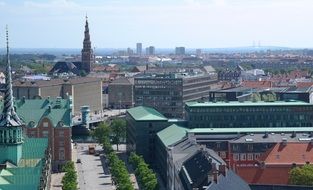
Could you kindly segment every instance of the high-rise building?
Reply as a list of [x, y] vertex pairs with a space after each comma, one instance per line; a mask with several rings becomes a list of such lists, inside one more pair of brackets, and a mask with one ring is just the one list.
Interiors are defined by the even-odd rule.
[[94, 57], [93, 50], [91, 46], [90, 36], [89, 31], [88, 21], [88, 17], [86, 15], [86, 20], [84, 36], [83, 47], [82, 52], [81, 50], [82, 56], [82, 70], [83, 70], [88, 73], [92, 70], [92, 66], [93, 66], [95, 60]]
[[200, 49], [196, 49], [196, 54], [197, 56], [201, 56], [202, 52], [202, 50]]
[[146, 55], [155, 55], [155, 47], [154, 46], [150, 46], [146, 48]]
[[175, 54], [178, 55], [185, 55], [185, 47], [176, 47], [175, 50]]
[[131, 48], [127, 48], [127, 55], [130, 56], [134, 54], [133, 50]]
[[163, 114], [167, 117], [172, 118], [183, 118], [183, 113], [184, 111], [183, 106], [185, 102], [198, 100], [209, 95], [210, 90], [216, 85], [217, 81], [216, 77], [208, 74], [201, 73], [197, 74], [193, 73], [172, 73], [170, 74], [149, 74], [139, 75], [135, 77], [134, 82], [134, 96], [135, 106], [145, 106], [152, 107]]
[[137, 43], [136, 46], [136, 54], [140, 56], [142, 55], [142, 43]]

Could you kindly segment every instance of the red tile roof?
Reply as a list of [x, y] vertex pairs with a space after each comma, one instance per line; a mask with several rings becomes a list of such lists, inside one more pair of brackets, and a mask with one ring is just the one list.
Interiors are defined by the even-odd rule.
[[242, 86], [252, 88], [258, 88], [260, 87], [263, 88], [261, 87], [265, 88], [269, 88], [273, 86], [271, 81], [243, 81], [242, 84]]
[[241, 167], [237, 168], [237, 174], [247, 182], [247, 183], [252, 184], [288, 184], [289, 178], [289, 172], [291, 168], [292, 167], [276, 167], [268, 166], [263, 169], [258, 166], [254, 166], [256, 167]]
[[260, 157], [260, 161], [264, 161], [266, 165], [270, 164], [274, 164], [285, 165], [283, 164], [291, 165], [292, 163], [301, 164], [301, 165], [306, 163], [307, 162], [313, 163], [313, 147], [312, 143], [298, 143], [300, 142], [294, 143], [291, 142], [284, 145], [278, 142], [275, 146]]
[[313, 82], [297, 82], [296, 86], [299, 88], [302, 88], [309, 87], [313, 86]]
[[313, 146], [310, 142], [302, 143], [296, 142], [298, 143], [292, 143], [290, 142], [285, 145], [278, 143], [270, 149], [260, 157], [259, 161], [265, 163], [265, 166], [263, 168], [260, 166], [237, 166], [236, 169], [237, 174], [244, 179], [247, 183], [258, 184], [288, 184], [289, 175], [289, 171], [290, 171], [294, 162], [297, 165], [303, 165], [307, 162], [313, 163]]

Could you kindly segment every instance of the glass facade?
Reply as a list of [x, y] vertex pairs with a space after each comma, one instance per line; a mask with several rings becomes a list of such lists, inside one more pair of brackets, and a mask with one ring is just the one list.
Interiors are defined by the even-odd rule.
[[260, 104], [256, 103], [252, 106], [248, 106], [244, 105], [246, 103], [240, 103], [236, 105], [227, 106], [224, 105], [219, 107], [217, 102], [215, 106], [190, 106], [186, 105], [186, 116], [189, 121], [189, 128], [230, 128], [253, 127], [309, 127], [313, 126], [313, 105], [309, 104], [289, 105], [287, 101], [286, 103], [282, 102], [280, 106], [276, 104], [272, 106], [270, 104], [272, 103], [262, 103]]

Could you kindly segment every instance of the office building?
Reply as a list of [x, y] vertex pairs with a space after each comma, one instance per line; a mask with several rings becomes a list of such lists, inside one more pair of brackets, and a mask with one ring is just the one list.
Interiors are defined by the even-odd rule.
[[109, 82], [108, 89], [108, 103], [110, 108], [121, 109], [127, 109], [133, 107], [134, 103], [133, 98], [133, 81], [131, 81], [131, 79], [121, 77], [116, 79], [110, 83]]
[[127, 54], [128, 56], [132, 56], [134, 53], [132, 49], [131, 48], [127, 48]]
[[[167, 158], [163, 164], [166, 167], [159, 170], [162, 178], [165, 182], [168, 189], [179, 189], [186, 190], [201, 189], [208, 190], [223, 189], [246, 190], [251, 190], [248, 184], [231, 170], [227, 169], [226, 163], [216, 152], [211, 149], [209, 149], [204, 145], [197, 144], [197, 142], [187, 136], [179, 140], [171, 138], [172, 131], [171, 127], [163, 130], [157, 134], [157, 138], [164, 147], [157, 147], [166, 152], [165, 158]], [[164, 155], [163, 153], [155, 158], [157, 159]], [[161, 163], [157, 163], [157, 167], [160, 167]], [[169, 145], [170, 141], [175, 142]]]
[[134, 96], [135, 106], [148, 106], [154, 108], [164, 115], [169, 118], [183, 118], [184, 111], [183, 106], [185, 102], [190, 101], [197, 100], [208, 96], [212, 86], [214, 86], [217, 82], [215, 76], [204, 73], [200, 74], [196, 73], [174, 73], [170, 74], [145, 74], [135, 77], [134, 84]]
[[240, 128], [251, 127], [290, 127], [294, 128], [299, 127], [308, 127], [313, 126], [313, 118], [312, 114], [313, 109], [313, 105], [305, 102], [293, 101], [289, 101], [285, 102], [281, 101], [271, 102], [262, 102], [264, 101], [253, 102], [249, 101], [241, 102], [236, 101], [232, 102], [212, 102], [200, 101], [197, 102], [187, 102], [185, 106], [186, 118], [188, 120], [190, 128], [235, 128], [242, 127]]
[[158, 112], [152, 108], [144, 107], [145, 106], [140, 106], [134, 108], [128, 109], [126, 115], [127, 126], [126, 145], [126, 149], [128, 154], [133, 151], [140, 155], [142, 155], [145, 160], [149, 163], [153, 164], [155, 153], [155, 134], [163, 129], [168, 125], [167, 123], [168, 119]]
[[150, 46], [146, 48], [146, 55], [155, 55], [155, 47], [154, 46]]
[[185, 55], [185, 47], [176, 47], [175, 50], [175, 55]]
[[202, 54], [202, 50], [200, 49], [196, 49], [196, 56], [200, 57]]
[[136, 54], [140, 56], [142, 55], [142, 43], [137, 43], [136, 46]]

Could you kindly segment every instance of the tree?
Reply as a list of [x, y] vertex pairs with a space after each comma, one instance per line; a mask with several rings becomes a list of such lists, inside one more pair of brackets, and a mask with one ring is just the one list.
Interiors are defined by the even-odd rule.
[[311, 164], [307, 164], [301, 167], [296, 167], [292, 169], [291, 170], [289, 173], [289, 182], [294, 185], [304, 185], [313, 186], [313, 165]]
[[257, 91], [255, 94], [254, 92], [251, 96], [251, 100], [252, 102], [256, 102], [261, 101], [261, 96]]
[[114, 119], [112, 123], [111, 124], [112, 136], [113, 144], [116, 144], [117, 148], [117, 152], [119, 150], [118, 147], [118, 146], [121, 142], [122, 141], [126, 138], [126, 124], [125, 120], [119, 119]]
[[82, 78], [83, 77], [87, 76], [87, 74], [85, 70], [80, 70], [79, 74]]
[[142, 156], [138, 156], [138, 155], [132, 152], [129, 159], [130, 163], [131, 163], [135, 170], [135, 173], [137, 177], [139, 180], [139, 182], [143, 189], [148, 190], [154, 190], [158, 189], [158, 183], [156, 175], [153, 171], [154, 170], [150, 169], [148, 164], [146, 163], [145, 162]]
[[65, 190], [77, 190], [77, 174], [75, 170], [74, 163], [75, 162], [70, 161], [66, 163], [63, 168], [62, 168], [65, 173], [64, 177], [62, 179], [62, 185], [63, 183], [62, 189]]
[[92, 135], [100, 144], [104, 144], [108, 142], [110, 142], [110, 134], [111, 130], [108, 124], [107, 124], [103, 122], [101, 122], [95, 129], [92, 133]]

